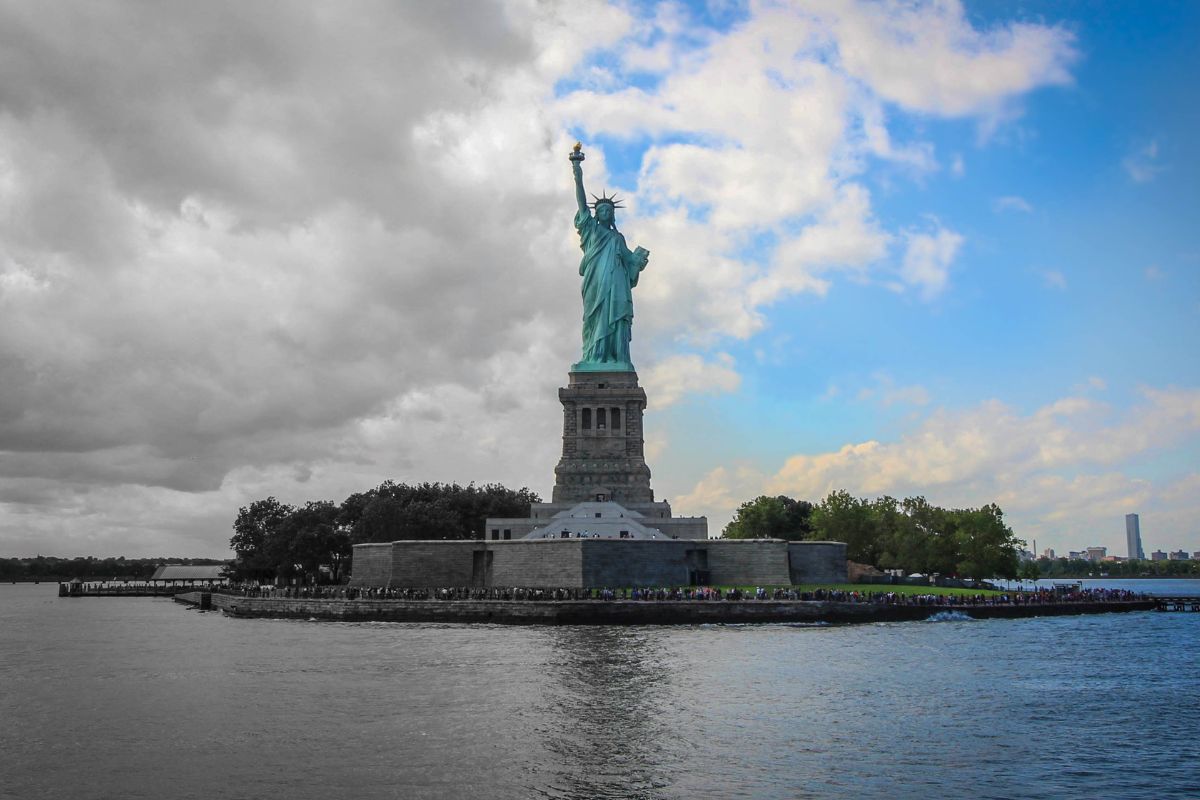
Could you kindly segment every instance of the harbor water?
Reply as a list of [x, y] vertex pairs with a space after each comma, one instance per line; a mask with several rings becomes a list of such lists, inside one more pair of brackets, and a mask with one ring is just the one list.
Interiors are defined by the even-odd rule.
[[[748, 798], [752, 797], [1191, 798], [1200, 793], [1200, 613], [1151, 612], [979, 621], [948, 613], [936, 621], [845, 626], [528, 627], [316, 622], [229, 618], [153, 598], [58, 598], [55, 585], [0, 585], [0, 798], [276, 798], [543, 797]], [[1091, 582], [1163, 594], [1200, 594], [1200, 580]]]

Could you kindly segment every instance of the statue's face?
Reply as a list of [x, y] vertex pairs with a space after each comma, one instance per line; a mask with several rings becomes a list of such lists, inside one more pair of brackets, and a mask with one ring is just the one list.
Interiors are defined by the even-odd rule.
[[595, 208], [595, 215], [597, 220], [605, 224], [611, 224], [614, 219], [614, 209], [612, 205], [608, 203], [600, 203]]

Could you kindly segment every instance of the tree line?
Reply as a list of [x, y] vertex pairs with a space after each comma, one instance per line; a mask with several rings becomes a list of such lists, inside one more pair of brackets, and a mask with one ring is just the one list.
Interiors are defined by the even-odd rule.
[[725, 538], [777, 538], [790, 540], [845, 541], [849, 560], [881, 568], [984, 579], [994, 577], [1017, 578], [1020, 571], [1018, 552], [1025, 545], [1004, 522], [1002, 510], [994, 503], [977, 508], [949, 509], [934, 506], [921, 496], [898, 500], [888, 495], [872, 500], [855, 497], [843, 490], [834, 491], [818, 504], [785, 496], [761, 496], [742, 504], [723, 532]]
[[86, 557], [67, 558], [38, 556], [34, 558], [0, 558], [0, 581], [71, 580], [75, 578], [92, 581], [113, 580], [145, 580], [150, 578], [160, 565], [212, 566], [226, 564], [225, 560], [177, 558], [140, 558], [128, 559], [123, 556], [106, 558]]
[[1192, 559], [1186, 560], [1170, 560], [1154, 561], [1142, 559], [1127, 560], [1118, 562], [1094, 562], [1089, 560], [1061, 558], [1051, 559], [1045, 557], [1037, 559], [1036, 563], [1040, 577], [1053, 578], [1062, 577], [1076, 578], [1097, 577], [1104, 574], [1110, 577], [1200, 577], [1200, 561]]
[[[352, 494], [339, 504], [328, 500], [308, 501], [301, 506], [285, 505], [272, 496], [239, 508], [230, 545], [237, 557], [234, 569], [235, 578], [251, 580], [300, 579], [313, 583], [325, 579], [340, 583], [349, 564], [353, 544], [422, 539], [482, 539], [487, 517], [528, 517], [531, 503], [540, 502], [539, 496], [527, 489], [512, 490], [496, 483], [480, 486], [424, 482], [416, 485], [386, 481], [377, 488]], [[323, 578], [322, 567], [330, 569]]]

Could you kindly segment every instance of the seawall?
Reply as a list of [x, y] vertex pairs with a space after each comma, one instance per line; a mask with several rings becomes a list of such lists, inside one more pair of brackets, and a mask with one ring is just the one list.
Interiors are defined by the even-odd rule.
[[[451, 601], [431, 600], [371, 600], [256, 598], [212, 593], [211, 607], [238, 617], [310, 619], [340, 621], [472, 623], [523, 625], [578, 625], [587, 624], [628, 625], [746, 623], [852, 623], [923, 620], [942, 612], [957, 612], [976, 619], [1013, 618], [1155, 610], [1155, 601], [1094, 602], [1030, 605], [962, 606], [913, 606], [825, 601], [758, 600], [736, 601], [514, 601], [492, 600]], [[176, 594], [175, 601], [201, 607], [202, 592]]]

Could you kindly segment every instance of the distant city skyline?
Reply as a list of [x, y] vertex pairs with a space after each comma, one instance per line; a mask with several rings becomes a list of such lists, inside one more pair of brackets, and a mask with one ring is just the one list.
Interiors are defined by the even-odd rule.
[[1139, 515], [1135, 513], [1126, 514], [1127, 557], [1131, 559], [1144, 559], [1144, 551], [1140, 534], [1140, 528]]
[[1140, 533], [1140, 514], [1128, 512], [1125, 516], [1126, 534], [1126, 555], [1121, 556], [1109, 555], [1107, 546], [1095, 545], [1086, 546], [1077, 550], [1068, 550], [1060, 554], [1052, 547], [1047, 547], [1037, 557], [1042, 558], [1077, 558], [1094, 561], [1116, 558], [1118, 560], [1189, 560], [1193, 558], [1200, 559], [1200, 550], [1188, 551], [1185, 547], [1169, 551], [1157, 549], [1146, 556]]

